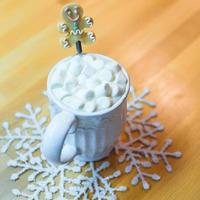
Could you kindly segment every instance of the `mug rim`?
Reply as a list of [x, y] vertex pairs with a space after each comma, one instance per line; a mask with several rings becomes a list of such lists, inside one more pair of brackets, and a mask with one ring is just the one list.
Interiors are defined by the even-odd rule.
[[[52, 75], [56, 69], [62, 62], [65, 62], [74, 56], [70, 56], [64, 58], [55, 64], [48, 74], [47, 83], [47, 87], [48, 97], [63, 110], [74, 114], [78, 116], [87, 116], [85, 117], [97, 116], [106, 114], [114, 110], [124, 102], [128, 95], [130, 87], [130, 81], [129, 76], [127, 72], [123, 66], [118, 62], [112, 58], [106, 56], [101, 54], [93, 53], [85, 53], [83, 54], [93, 55], [97, 55], [98, 57], [102, 57], [113, 61], [118, 63], [127, 79], [127, 83], [125, 92], [124, 93], [118, 101], [110, 107], [102, 110], [89, 113], [82, 111], [74, 110], [69, 107], [63, 103], [58, 99], [56, 97], [53, 93], [50, 87], [50, 82]], [[77, 55], [73, 55], [75, 56]]]

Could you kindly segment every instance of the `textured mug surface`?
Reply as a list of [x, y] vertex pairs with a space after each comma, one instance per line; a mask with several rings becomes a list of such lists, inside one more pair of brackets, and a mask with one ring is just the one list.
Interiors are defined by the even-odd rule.
[[[130, 85], [129, 78], [124, 68], [120, 65], [127, 79], [127, 84], [126, 89], [124, 93], [120, 99], [114, 105], [107, 109], [91, 113], [89, 113], [72, 110], [67, 106], [62, 104], [62, 102], [55, 98], [50, 88], [50, 83], [53, 73], [57, 66], [63, 64], [68, 61], [69, 57], [62, 60], [56, 64], [50, 72], [48, 78], [47, 86], [47, 90], [52, 121], [51, 121], [49, 126], [54, 128], [53, 129], [48, 127], [43, 137], [42, 146], [42, 151], [48, 160], [54, 162], [65, 162], [72, 159], [75, 156], [77, 156], [79, 160], [88, 161], [93, 161], [101, 159], [109, 155], [116, 141], [119, 137], [123, 129], [126, 120], [127, 104], [127, 97], [129, 90]], [[68, 121], [67, 123], [63, 120], [59, 120], [59, 117], [68, 116], [68, 113], [70, 119], [74, 116], [75, 120]], [[99, 57], [108, 58], [102, 55], [94, 54]], [[63, 130], [63, 133], [58, 132]]]

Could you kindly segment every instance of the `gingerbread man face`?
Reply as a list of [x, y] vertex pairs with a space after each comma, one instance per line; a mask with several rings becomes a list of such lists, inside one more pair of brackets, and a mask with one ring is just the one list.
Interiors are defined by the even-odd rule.
[[64, 19], [68, 24], [79, 21], [83, 15], [83, 10], [79, 5], [75, 4], [71, 4], [66, 6], [63, 8], [63, 10], [62, 14]]

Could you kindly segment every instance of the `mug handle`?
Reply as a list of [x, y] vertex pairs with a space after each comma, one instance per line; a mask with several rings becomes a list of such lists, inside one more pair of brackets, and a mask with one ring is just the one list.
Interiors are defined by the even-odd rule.
[[[41, 151], [48, 161], [55, 163], [63, 163], [68, 161], [72, 159], [77, 153], [76, 147], [72, 145], [64, 144], [66, 138], [69, 132], [70, 128], [74, 125], [76, 126], [76, 119], [75, 115], [69, 112], [64, 111], [62, 112], [57, 114], [52, 120], [46, 129], [46, 130], [43, 136], [41, 148]], [[64, 150], [64, 152], [61, 151]]]

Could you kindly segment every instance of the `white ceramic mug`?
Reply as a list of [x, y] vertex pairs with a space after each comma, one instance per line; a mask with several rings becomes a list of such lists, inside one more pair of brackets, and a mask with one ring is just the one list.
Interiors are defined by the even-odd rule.
[[[82, 111], [76, 111], [71, 109], [65, 105], [54, 96], [50, 87], [50, 83], [54, 72], [58, 66], [63, 64], [68, 61], [69, 57], [62, 60], [56, 64], [50, 72], [48, 77], [47, 86], [47, 91], [50, 104], [50, 108], [51, 114], [52, 119], [45, 132], [43, 139], [41, 148], [42, 152], [47, 159], [51, 162], [58, 163], [63, 163], [73, 159], [74, 156], [78, 156], [78, 159], [84, 161], [92, 161], [99, 160], [109, 155], [109, 154], [113, 148], [116, 141], [119, 137], [123, 129], [126, 120], [127, 106], [127, 98], [129, 91], [130, 83], [129, 78], [125, 69], [121, 66], [124, 73], [127, 79], [127, 84], [126, 89], [123, 95], [114, 105], [107, 109], [102, 110], [91, 113], [87, 113]], [[95, 54], [96, 56], [108, 59], [111, 59], [102, 55]]]

